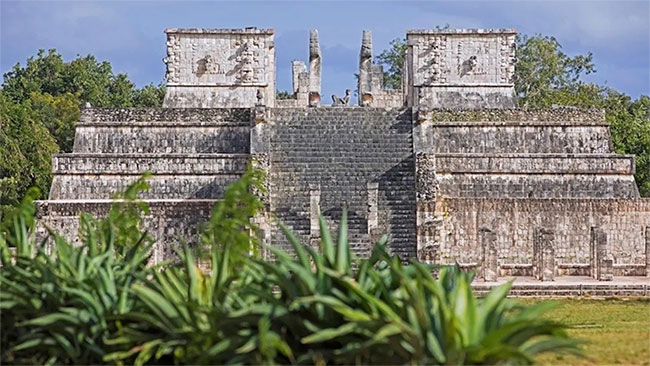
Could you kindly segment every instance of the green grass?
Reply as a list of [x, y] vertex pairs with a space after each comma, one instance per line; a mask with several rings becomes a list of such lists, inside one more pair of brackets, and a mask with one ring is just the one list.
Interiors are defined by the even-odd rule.
[[[567, 324], [571, 327], [568, 334], [584, 341], [583, 350], [586, 357], [581, 359], [570, 355], [544, 355], [538, 358], [539, 364], [566, 365], [610, 365], [614, 364], [631, 365], [650, 365], [650, 299], [617, 299], [604, 300], [590, 299], [558, 299], [552, 300], [558, 303], [557, 307], [548, 313], [547, 317]], [[542, 300], [540, 299], [521, 299], [520, 302], [528, 304]]]

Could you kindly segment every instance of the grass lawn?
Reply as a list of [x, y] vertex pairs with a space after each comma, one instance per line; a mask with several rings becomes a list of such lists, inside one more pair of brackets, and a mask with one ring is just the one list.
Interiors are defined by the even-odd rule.
[[[573, 365], [610, 365], [614, 364], [631, 365], [650, 365], [650, 299], [608, 299], [604, 300], [590, 299], [553, 299], [559, 305], [546, 315], [550, 318], [570, 325], [569, 335], [587, 342], [582, 346], [586, 358], [579, 358], [569, 355], [544, 355], [537, 359], [540, 364]], [[541, 301], [540, 299], [519, 299], [523, 303], [530, 303]]]

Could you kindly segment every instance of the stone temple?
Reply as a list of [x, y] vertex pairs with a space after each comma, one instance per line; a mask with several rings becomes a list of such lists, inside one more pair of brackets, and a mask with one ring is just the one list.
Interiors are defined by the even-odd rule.
[[173, 29], [165, 30], [167, 38], [166, 76], [167, 88], [163, 109], [84, 109], [77, 127], [73, 153], [53, 157], [54, 178], [49, 199], [40, 204], [41, 221], [74, 239], [80, 211], [101, 215], [110, 205], [111, 197], [147, 171], [152, 171], [151, 188], [144, 196], [152, 211], [145, 224], [158, 242], [153, 260], [166, 259], [181, 237], [192, 237], [197, 224], [205, 221], [228, 184], [241, 176], [249, 162], [267, 172], [266, 211], [254, 219], [263, 229], [263, 241], [284, 248], [291, 248], [277, 226], [277, 219], [289, 226], [305, 244], [318, 245], [317, 212], [321, 212], [335, 228], [344, 206], [349, 210], [350, 243], [358, 255], [368, 255], [374, 241], [386, 232], [392, 252], [434, 263], [456, 263], [477, 271], [479, 279], [489, 282], [516, 275], [547, 282], [559, 278], [578, 278], [596, 281], [650, 277], [650, 199], [641, 199], [634, 181], [635, 157], [613, 153], [609, 125], [603, 111], [563, 108], [544, 110], [518, 110], [513, 84], [516, 31], [508, 29], [408, 30], [402, 90], [383, 89], [382, 67], [373, 63], [371, 32], [365, 30], [361, 37], [356, 106], [349, 106], [343, 94], [334, 97], [337, 106], [330, 106], [331, 97], [321, 95], [322, 56], [317, 30], [309, 33], [309, 61], [292, 61], [293, 98], [277, 100], [274, 31], [270, 29]]

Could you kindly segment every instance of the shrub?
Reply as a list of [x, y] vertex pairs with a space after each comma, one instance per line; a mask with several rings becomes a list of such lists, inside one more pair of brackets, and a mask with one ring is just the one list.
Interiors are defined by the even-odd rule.
[[211, 263], [213, 271], [204, 277], [188, 249], [182, 256], [182, 267], [171, 267], [156, 275], [153, 281], [132, 287], [142, 307], [124, 315], [124, 328], [115, 336], [124, 341], [129, 351], [110, 354], [104, 360], [130, 360], [134, 355], [136, 364], [152, 362], [191, 364], [277, 363], [320, 364], [469, 364], [532, 363], [536, 354], [543, 352], [575, 349], [575, 342], [567, 337], [562, 325], [540, 318], [540, 314], [549, 308], [548, 304], [520, 307], [506, 298], [510, 284], [499, 286], [483, 299], [475, 299], [470, 286], [472, 276], [455, 266], [441, 268], [438, 280], [431, 275], [432, 267], [414, 261], [404, 266], [400, 258], [387, 253], [385, 238], [376, 245], [371, 257], [367, 259], [354, 258], [347, 241], [346, 217], [344, 213], [336, 245], [322, 217], [320, 223], [322, 238], [320, 252], [301, 245], [289, 230], [283, 229], [292, 243], [296, 257], [270, 247], [277, 260], [271, 263], [258, 258], [249, 258], [240, 266], [232, 266], [228, 249], [213, 248]]
[[[147, 185], [141, 180], [121, 195], [105, 220], [97, 220], [81, 215], [81, 245], [73, 246], [52, 232], [53, 252], [48, 254], [48, 241], [36, 242], [34, 235], [34, 208], [29, 198], [6, 216], [0, 231], [2, 261], [0, 305], [2, 312], [2, 362], [7, 363], [58, 363], [87, 364], [104, 362], [146, 364], [471, 364], [532, 363], [536, 354], [552, 351], [576, 351], [576, 342], [568, 338], [562, 325], [539, 317], [550, 306], [546, 304], [524, 307], [506, 299], [510, 284], [501, 285], [479, 300], [471, 291], [472, 275], [461, 271], [457, 266], [435, 267], [412, 261], [407, 265], [386, 250], [386, 237], [378, 242], [369, 258], [355, 258], [348, 245], [346, 213], [341, 220], [336, 243], [324, 221], [320, 218], [321, 242], [319, 251], [301, 244], [285, 226], [281, 226], [292, 245], [295, 256], [275, 248], [269, 248], [276, 260], [272, 263], [250, 253], [256, 228], [247, 219], [261, 207], [251, 191], [260, 176], [250, 171], [243, 180], [229, 188], [225, 202], [214, 209], [213, 217], [200, 238], [207, 249], [211, 272], [201, 272], [194, 252], [187, 247], [178, 251], [179, 261], [152, 268], [146, 266], [151, 241], [139, 229], [140, 213], [146, 209], [134, 196]], [[437, 268], [438, 279], [430, 273]]]
[[7, 213], [0, 228], [1, 273], [0, 278], [0, 306], [2, 330], [2, 363], [29, 364], [87, 364], [100, 362], [105, 354], [116, 348], [104, 339], [119, 327], [118, 315], [129, 311], [135, 300], [129, 286], [140, 280], [145, 280], [151, 269], [147, 267], [150, 246], [148, 237], [138, 229], [140, 214], [138, 202], [128, 199], [147, 186], [141, 179], [124, 193], [126, 201], [115, 202], [106, 219], [98, 221], [85, 214], [80, 217], [80, 246], [74, 246], [55, 233], [39, 243], [35, 236], [33, 194], [29, 194], [21, 205]]

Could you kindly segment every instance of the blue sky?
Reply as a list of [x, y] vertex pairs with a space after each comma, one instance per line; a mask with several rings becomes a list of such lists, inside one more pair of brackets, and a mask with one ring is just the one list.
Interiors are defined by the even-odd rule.
[[23, 63], [40, 48], [56, 48], [68, 60], [80, 55], [92, 54], [101, 60], [110, 61], [115, 71], [125, 73], [140, 86], [163, 81], [164, 75], [165, 38], [163, 30], [167, 27], [237, 28], [251, 26], [275, 29], [278, 76], [277, 83], [280, 90], [291, 90], [290, 60], [308, 58], [308, 33], [311, 28], [319, 29], [323, 59], [323, 95], [328, 96], [354, 87], [362, 29], [372, 29], [375, 55], [388, 46], [391, 39], [404, 36], [407, 29], [426, 28], [448, 24], [453, 28], [514, 28], [522, 34], [539, 34], [555, 36], [569, 55], [593, 52], [597, 73], [588, 76], [588, 80], [608, 85], [636, 97], [650, 94], [650, 1], [555, 1], [528, 2], [520, 1], [417, 1], [413, 2], [373, 1], [346, 2], [294, 1], [237, 2], [107, 1], [70, 2], [66, 1], [14, 1], [0, 0], [0, 72], [5, 73], [17, 62]]

